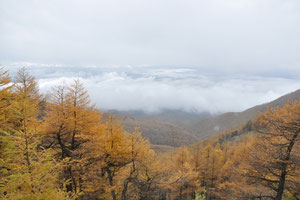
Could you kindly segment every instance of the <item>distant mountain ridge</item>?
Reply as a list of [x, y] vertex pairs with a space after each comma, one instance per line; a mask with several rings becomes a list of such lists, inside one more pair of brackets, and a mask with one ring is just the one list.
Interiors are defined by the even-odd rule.
[[253, 107], [241, 112], [230, 112], [215, 116], [211, 116], [206, 113], [199, 114], [193, 113], [189, 114], [184, 112], [176, 111], [167, 111], [163, 113], [148, 115], [141, 112], [119, 112], [115, 111], [115, 115], [121, 122], [126, 130], [132, 130], [137, 126], [139, 127], [144, 137], [148, 139], [152, 144], [158, 148], [160, 144], [165, 150], [167, 146], [172, 147], [179, 147], [179, 146], [192, 144], [198, 140], [211, 136], [216, 135], [217, 133], [231, 129], [247, 122], [266, 110], [268, 107], [272, 108], [281, 107], [287, 103], [292, 102], [296, 100], [300, 100], [300, 88], [299, 90], [285, 95], [271, 102]]
[[241, 112], [230, 112], [219, 115], [215, 117], [205, 119], [201, 119], [192, 125], [189, 129], [197, 138], [201, 139], [215, 134], [219, 132], [227, 130], [253, 119], [261, 113], [267, 110], [268, 107], [271, 108], [281, 107], [286, 104], [292, 102], [296, 100], [300, 100], [300, 89], [296, 91], [285, 95], [271, 102], [256, 106], [253, 107]]

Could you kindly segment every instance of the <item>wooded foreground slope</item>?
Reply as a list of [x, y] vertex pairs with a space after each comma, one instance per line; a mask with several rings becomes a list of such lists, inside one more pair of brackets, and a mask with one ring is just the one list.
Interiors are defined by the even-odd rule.
[[200, 141], [190, 147], [182, 147], [170, 153], [158, 155], [151, 149], [149, 141], [143, 137], [138, 127], [126, 132], [112, 114], [105, 117], [91, 104], [88, 93], [79, 80], [74, 80], [73, 84], [55, 86], [47, 99], [39, 92], [37, 82], [23, 67], [17, 74], [13, 83], [10, 78], [7, 71], [1, 70], [0, 75], [0, 199], [14, 200], [53, 199], [62, 200], [73, 199], [84, 200], [88, 199], [95, 200], [149, 200], [236, 199], [300, 199], [300, 141], [299, 137], [300, 127], [300, 101], [295, 101], [280, 108], [269, 109], [254, 120], [245, 124], [238, 131], [231, 131]]

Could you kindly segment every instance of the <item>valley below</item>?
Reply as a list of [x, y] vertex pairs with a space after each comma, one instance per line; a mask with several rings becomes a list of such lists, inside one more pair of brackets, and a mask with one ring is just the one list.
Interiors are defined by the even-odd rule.
[[116, 118], [121, 121], [122, 124], [127, 131], [131, 131], [138, 126], [143, 136], [149, 140], [152, 145], [153, 149], [157, 150], [157, 152], [167, 152], [181, 146], [190, 145], [200, 140], [211, 137], [223, 132], [232, 131], [239, 128], [248, 122], [255, 119], [260, 114], [264, 112], [269, 108], [273, 109], [277, 107], [281, 107], [290, 102], [299, 101], [300, 99], [300, 90], [287, 94], [273, 101], [247, 109], [241, 112], [231, 112], [223, 113], [218, 115], [206, 113], [196, 113], [177, 110], [165, 110], [155, 113], [149, 113], [142, 111], [111, 111], [109, 112], [114, 113]]

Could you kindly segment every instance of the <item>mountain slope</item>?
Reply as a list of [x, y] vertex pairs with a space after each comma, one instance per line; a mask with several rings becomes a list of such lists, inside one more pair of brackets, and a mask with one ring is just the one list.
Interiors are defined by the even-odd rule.
[[268, 107], [270, 108], [281, 107], [287, 103], [292, 102], [296, 100], [300, 100], [300, 89], [296, 91], [283, 96], [271, 102], [253, 107], [244, 111], [240, 112], [231, 112], [222, 114], [213, 118], [201, 119], [189, 127], [187, 129], [195, 136], [200, 139], [213, 135], [219, 132], [227, 130], [244, 123], [254, 118], [261, 113], [265, 111]]
[[[137, 126], [139, 128], [145, 138], [149, 139], [150, 143], [156, 145], [164, 145], [168, 146], [177, 147], [190, 144], [194, 142], [197, 138], [190, 133], [191, 132], [186, 131], [179, 127], [171, 123], [151, 119], [141, 118], [137, 118], [129, 116], [122, 114], [113, 114], [120, 121], [123, 126], [125, 130], [130, 131], [134, 130]], [[106, 117], [106, 115], [103, 116]]]
[[208, 114], [198, 114], [193, 113], [189, 114], [185, 112], [175, 111], [165, 111], [165, 113], [155, 114], [147, 114], [140, 112], [119, 112], [115, 112], [115, 116], [119, 119], [126, 130], [130, 131], [139, 126], [144, 137], [148, 139], [158, 150], [161, 144], [161, 149], [168, 149], [165, 147], [179, 147], [179, 146], [191, 144], [200, 139], [215, 135], [220, 132], [227, 131], [243, 124], [253, 119], [258, 115], [263, 112], [269, 107], [274, 108], [296, 100], [300, 100], [300, 90], [287, 94], [271, 102], [253, 107], [241, 112], [230, 112], [212, 117], [207, 117]]

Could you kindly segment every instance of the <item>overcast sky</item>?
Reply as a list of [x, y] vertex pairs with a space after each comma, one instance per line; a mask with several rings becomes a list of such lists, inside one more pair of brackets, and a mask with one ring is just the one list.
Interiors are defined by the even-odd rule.
[[70, 80], [76, 77], [81, 77], [88, 89], [92, 91], [92, 99], [102, 108], [128, 110], [132, 109], [157, 110], [165, 108], [215, 112], [238, 111], [257, 104], [272, 100], [284, 94], [300, 88], [300, 0], [125, 0], [25, 0], [0, 0], [0, 64], [14, 72], [16, 66], [28, 66], [39, 80], [43, 91], [62, 80]]

